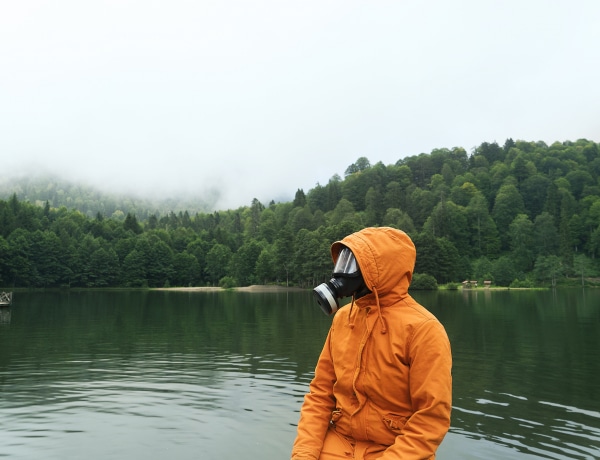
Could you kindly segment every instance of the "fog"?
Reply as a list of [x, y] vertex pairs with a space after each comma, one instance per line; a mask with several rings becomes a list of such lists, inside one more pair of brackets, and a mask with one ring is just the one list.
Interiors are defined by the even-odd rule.
[[3, 177], [51, 172], [109, 190], [164, 197], [186, 193], [202, 197], [218, 192], [215, 210], [249, 205], [254, 197], [265, 203], [292, 199], [297, 189], [309, 190], [319, 183], [323, 185], [361, 157], [387, 164], [437, 148], [463, 147], [469, 152], [484, 141], [502, 144], [507, 138], [535, 141], [600, 140], [600, 62], [598, 58], [600, 3], [594, 0], [462, 1], [391, 2], [327, 1], [134, 1], [33, 1], [4, 3], [0, 8], [0, 149]]

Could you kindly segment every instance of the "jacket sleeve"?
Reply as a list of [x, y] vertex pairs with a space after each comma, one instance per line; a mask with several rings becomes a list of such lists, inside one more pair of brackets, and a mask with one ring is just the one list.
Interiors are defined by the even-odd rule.
[[333, 395], [333, 386], [336, 380], [331, 355], [330, 342], [333, 329], [330, 329], [316, 367], [314, 377], [310, 384], [309, 391], [304, 398], [304, 402], [301, 409], [297, 432], [297, 436], [292, 449], [292, 459], [296, 460], [305, 459], [318, 459], [322, 448], [324, 439], [331, 419], [331, 414], [335, 407], [335, 399]]
[[404, 460], [433, 459], [436, 451], [450, 427], [450, 420], [452, 400], [452, 378], [451, 374], [452, 360], [450, 344], [446, 333], [441, 323], [434, 320], [429, 320], [416, 330], [410, 344], [410, 390], [413, 409], [413, 414], [404, 426], [401, 435], [396, 437], [395, 443], [387, 449], [381, 459], [383, 460], [400, 459]]

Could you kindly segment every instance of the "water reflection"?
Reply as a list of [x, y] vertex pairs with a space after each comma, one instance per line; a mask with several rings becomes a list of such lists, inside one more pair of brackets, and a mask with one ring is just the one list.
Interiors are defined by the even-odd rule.
[[600, 297], [595, 293], [595, 303], [590, 302], [591, 294], [572, 291], [464, 292], [454, 297], [444, 296], [445, 306], [438, 313], [448, 330], [453, 347], [455, 388], [452, 432], [476, 439], [484, 439], [508, 448], [546, 458], [574, 459], [579, 458], [600, 458], [600, 407], [598, 351], [600, 347]]
[[167, 455], [182, 458], [223, 458], [242, 456], [276, 458], [288, 455], [300, 404], [328, 326], [326, 321], [315, 323], [302, 319], [312, 312], [312, 304], [297, 296], [293, 301], [273, 294], [267, 303], [263, 295], [155, 293], [87, 293], [22, 295], [10, 326], [0, 337], [0, 386], [3, 396], [0, 406], [0, 423], [6, 427], [0, 434], [0, 455], [12, 458], [38, 458], [43, 451], [45, 458], [78, 458], [85, 452], [95, 458], [161, 458]]
[[[279, 294], [139, 292], [23, 293], [12, 308], [10, 323], [0, 324], [0, 455], [13, 459], [48, 458], [164, 458], [230, 458], [239, 456], [272, 459], [288, 458], [301, 403], [330, 323], [314, 303], [310, 292]], [[419, 293], [414, 295], [437, 315], [449, 331], [454, 357], [454, 405], [451, 431], [440, 448], [439, 459], [511, 458], [600, 459], [600, 367], [597, 356], [600, 346], [600, 294], [594, 291], [536, 292], [479, 292]]]
[[11, 320], [11, 308], [9, 307], [0, 307], [0, 325], [5, 324], [10, 324]]

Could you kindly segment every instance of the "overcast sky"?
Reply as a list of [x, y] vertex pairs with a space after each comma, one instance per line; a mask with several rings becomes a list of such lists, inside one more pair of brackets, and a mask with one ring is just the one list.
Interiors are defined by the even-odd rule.
[[307, 192], [318, 183], [323, 185], [364, 155], [373, 163], [394, 164], [398, 159], [441, 148], [463, 147], [468, 151], [484, 142], [504, 143], [507, 138], [550, 143], [583, 138], [600, 142], [600, 0], [409, 1], [247, 0], [108, 0], [0, 1], [0, 151], [2, 176], [14, 172], [55, 171], [116, 190], [158, 191], [167, 196], [190, 190], [199, 196], [212, 187], [222, 191], [218, 210], [249, 205], [254, 197], [266, 203], [291, 199], [298, 187]]

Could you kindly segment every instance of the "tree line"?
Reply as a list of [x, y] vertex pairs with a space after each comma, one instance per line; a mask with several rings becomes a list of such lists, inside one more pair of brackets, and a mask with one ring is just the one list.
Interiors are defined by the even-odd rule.
[[100, 212], [92, 217], [77, 209], [58, 206], [50, 201], [21, 201], [16, 192], [0, 203], [0, 285], [7, 287], [106, 287], [243, 286], [253, 284], [278, 284], [290, 286], [311, 287], [329, 278], [332, 267], [329, 250], [330, 243], [367, 226], [392, 226], [408, 232], [418, 249], [413, 287], [434, 288], [439, 284], [459, 283], [465, 280], [489, 281], [500, 286], [548, 286], [575, 280], [593, 279], [600, 271], [600, 145], [586, 140], [546, 143], [508, 140], [502, 145], [485, 142], [468, 153], [463, 148], [441, 149], [400, 159], [394, 165], [373, 164], [364, 156], [346, 168], [344, 179], [335, 174], [326, 185], [317, 184], [306, 193], [299, 188], [290, 202], [264, 204], [256, 199], [239, 209], [208, 212], [173, 211], [162, 214], [121, 210], [108, 216]]

